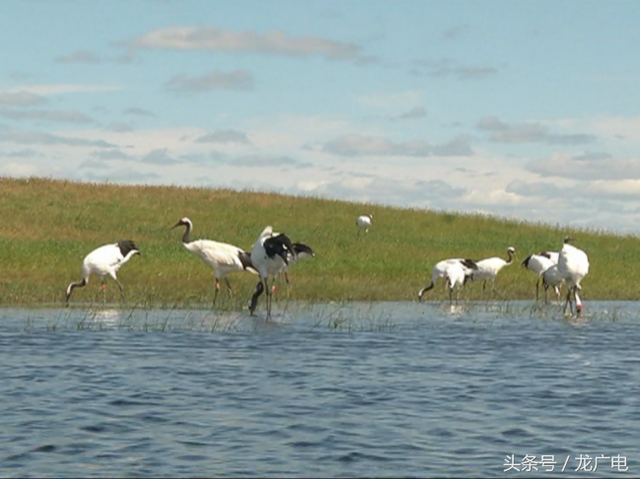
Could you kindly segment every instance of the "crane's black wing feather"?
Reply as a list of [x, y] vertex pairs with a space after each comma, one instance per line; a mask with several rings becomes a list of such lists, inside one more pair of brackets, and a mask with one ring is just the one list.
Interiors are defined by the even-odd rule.
[[264, 241], [264, 245], [265, 251], [268, 257], [273, 259], [276, 255], [280, 256], [288, 266], [288, 262], [287, 255], [290, 254], [296, 257], [295, 249], [289, 237], [282, 233], [275, 236], [271, 236]]

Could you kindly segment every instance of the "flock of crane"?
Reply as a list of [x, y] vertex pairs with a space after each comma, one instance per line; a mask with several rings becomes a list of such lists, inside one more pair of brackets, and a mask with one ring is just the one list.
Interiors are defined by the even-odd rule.
[[[274, 232], [270, 225], [264, 229], [249, 252], [231, 244], [204, 239], [192, 241], [190, 237], [193, 227], [192, 221], [184, 216], [171, 228], [184, 227], [182, 242], [185, 249], [213, 268], [215, 279], [214, 307], [220, 287], [220, 280], [224, 279], [230, 296], [233, 291], [226, 274], [243, 271], [258, 275], [260, 279], [249, 302], [249, 310], [253, 315], [260, 296], [266, 291], [266, 309], [267, 319], [271, 316], [272, 295], [278, 275], [283, 272], [288, 285], [287, 269], [296, 260], [314, 257], [313, 249], [304, 243], [294, 243], [286, 234]], [[579, 315], [583, 309], [580, 297], [581, 281], [589, 271], [589, 262], [585, 252], [570, 244], [574, 239], [567, 236], [560, 252], [543, 252], [528, 256], [522, 264], [537, 275], [536, 294], [537, 299], [541, 279], [545, 290], [545, 301], [548, 288], [553, 288], [559, 300], [562, 282], [567, 284], [568, 290], [564, 307], [565, 314], [568, 306]], [[468, 280], [483, 282], [483, 293], [489, 281], [495, 293], [495, 280], [500, 270], [511, 263], [517, 251], [511, 245], [507, 250], [508, 259], [496, 257], [476, 261], [463, 258], [453, 258], [440, 261], [433, 267], [430, 284], [419, 291], [418, 298], [422, 300], [423, 294], [433, 288], [438, 279], [444, 279], [451, 302]], [[110, 276], [116, 283], [123, 295], [124, 289], [116, 274], [119, 269], [136, 254], [142, 254], [134, 242], [130, 240], [122, 240], [117, 243], [104, 245], [90, 252], [83, 260], [80, 281], [70, 283], [66, 290], [66, 302], [68, 306], [73, 289], [86, 286], [92, 274], [101, 278], [103, 292], [106, 292], [106, 275]], [[355, 220], [359, 237], [361, 231], [368, 233], [373, 221], [373, 215], [362, 215]], [[273, 280], [269, 288], [269, 278]]]
[[[579, 315], [582, 310], [582, 302], [580, 296], [582, 279], [588, 274], [589, 268], [588, 256], [584, 251], [571, 244], [575, 239], [567, 235], [560, 252], [554, 252], [546, 251], [530, 255], [522, 262], [522, 266], [536, 274], [536, 299], [538, 299], [541, 281], [545, 291], [545, 303], [547, 299], [547, 289], [553, 288], [557, 298], [560, 299], [560, 286], [565, 283], [568, 289], [564, 309], [564, 314], [569, 307], [573, 315], [575, 306], [575, 314]], [[478, 261], [462, 258], [453, 258], [440, 261], [432, 268], [431, 283], [419, 291], [418, 298], [422, 299], [424, 293], [433, 288], [437, 279], [443, 278], [452, 301], [454, 292], [458, 294], [461, 287], [465, 285], [467, 281], [483, 281], [483, 294], [486, 288], [486, 284], [489, 280], [495, 293], [495, 279], [502, 268], [512, 263], [516, 250], [511, 245], [507, 250], [508, 259], [493, 257]]]

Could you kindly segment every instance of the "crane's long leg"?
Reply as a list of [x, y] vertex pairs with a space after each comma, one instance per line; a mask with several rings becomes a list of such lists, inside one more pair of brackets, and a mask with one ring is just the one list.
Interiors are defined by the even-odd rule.
[[536, 281], [536, 303], [539, 299], [539, 291], [540, 281], [540, 277], [538, 277]]
[[106, 305], [106, 291], [107, 287], [105, 278], [103, 277], [101, 282], [103, 294], [103, 305]]
[[229, 281], [227, 277], [226, 276], [224, 277], [226, 285], [228, 290], [229, 296], [231, 298], [233, 294], [233, 290]]
[[286, 288], [286, 299], [289, 300], [290, 296], [290, 282], [288, 277], [288, 273], [286, 269], [283, 271], [285, 280]]
[[114, 278], [115, 281], [119, 288], [121, 297], [121, 301], [124, 302], [124, 289], [122, 285], [118, 279], [116, 278]]
[[215, 307], [217, 297], [220, 287], [219, 279], [216, 276], [215, 281], [215, 291], [213, 301], [213, 307]]
[[567, 293], [566, 300], [564, 305], [563, 314], [565, 314], [566, 316], [567, 307], [570, 303], [571, 288], [569, 288]]
[[270, 319], [271, 313], [271, 300], [272, 294], [270, 289], [268, 286], [268, 278], [267, 278], [265, 279], [264, 280], [264, 288], [266, 292], [267, 296], [266, 303], [267, 301], [267, 320]]

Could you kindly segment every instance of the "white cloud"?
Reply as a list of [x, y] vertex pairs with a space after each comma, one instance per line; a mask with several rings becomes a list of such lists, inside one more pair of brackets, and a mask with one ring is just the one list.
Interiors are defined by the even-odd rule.
[[489, 140], [493, 142], [517, 144], [526, 143], [544, 143], [552, 145], [581, 145], [595, 142], [596, 137], [589, 134], [560, 134], [550, 133], [548, 126], [543, 124], [530, 122], [510, 125], [503, 122], [496, 117], [491, 116], [482, 118], [478, 121], [476, 126], [481, 130], [489, 131]]
[[3, 176], [16, 177], [24, 177], [35, 176], [42, 173], [41, 169], [37, 166], [32, 164], [24, 163], [8, 163], [3, 165], [0, 171]]
[[49, 134], [44, 132], [28, 131], [8, 130], [6, 131], [0, 131], [0, 142], [6, 142], [30, 145], [62, 145], [83, 147], [101, 147], [106, 148], [116, 146], [103, 140], [97, 140]]
[[264, 34], [251, 31], [240, 32], [221, 29], [209, 26], [192, 27], [188, 26], [175, 26], [151, 31], [129, 44], [136, 48], [154, 48], [178, 50], [199, 50], [233, 52], [246, 52], [292, 56], [298, 56], [321, 55], [328, 59], [337, 60], [351, 60], [360, 59], [360, 47], [354, 44], [334, 41], [329, 39], [315, 36], [302, 36], [298, 37], [290, 36], [281, 31], [272, 31]]
[[404, 120], [421, 118], [425, 117], [427, 113], [425, 107], [415, 107], [405, 112], [393, 118], [393, 119], [398, 120]]
[[573, 155], [558, 153], [547, 158], [529, 161], [526, 165], [527, 170], [538, 174], [544, 177], [558, 177], [582, 180], [617, 179], [640, 179], [640, 159], [636, 158], [625, 159], [621, 158], [615, 158], [608, 154], [603, 153], [591, 154]]
[[101, 62], [101, 58], [95, 54], [91, 52], [82, 50], [78, 50], [67, 55], [64, 55], [56, 58], [55, 61], [59, 63], [74, 64], [95, 64]]
[[500, 71], [496, 68], [488, 65], [463, 65], [452, 59], [443, 59], [435, 61], [416, 61], [413, 72], [419, 74], [423, 71], [429, 76], [437, 78], [452, 77], [461, 80], [481, 79], [490, 76], [495, 75]]
[[198, 143], [235, 143], [245, 145], [251, 144], [247, 134], [241, 131], [229, 129], [231, 130], [218, 130], [200, 137], [195, 140]]
[[398, 156], [425, 157], [433, 155], [444, 156], [469, 156], [473, 154], [468, 137], [460, 136], [448, 143], [441, 145], [432, 145], [426, 141], [418, 140], [396, 143], [384, 138], [357, 134], [343, 136], [335, 140], [329, 141], [322, 146], [322, 151], [336, 155], [349, 157], [362, 156]]
[[51, 110], [38, 110], [36, 109], [22, 110], [4, 108], [0, 108], [0, 117], [6, 118], [19, 121], [27, 120], [75, 123], [90, 123], [94, 121], [92, 118], [82, 113], [75, 111]]
[[6, 90], [9, 92], [25, 92], [43, 96], [74, 93], [99, 92], [103, 91], [104, 92], [121, 90], [125, 87], [118, 85], [98, 85], [76, 84], [43, 84], [37, 85], [22, 85]]
[[167, 88], [174, 91], [197, 92], [220, 90], [252, 90], [254, 86], [254, 81], [253, 76], [249, 72], [242, 70], [236, 70], [228, 73], [220, 71], [213, 71], [197, 77], [188, 77], [185, 75], [178, 75], [173, 77], [164, 84]]
[[29, 106], [41, 104], [47, 102], [46, 98], [45, 98], [40, 95], [25, 91], [16, 91], [14, 92], [0, 92], [0, 105], [15, 106]]

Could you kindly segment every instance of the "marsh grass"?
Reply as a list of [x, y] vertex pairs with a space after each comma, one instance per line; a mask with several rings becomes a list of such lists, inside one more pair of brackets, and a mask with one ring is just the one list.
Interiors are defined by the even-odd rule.
[[[198, 309], [211, 307], [214, 283], [212, 269], [182, 248], [180, 230], [169, 230], [181, 216], [189, 216], [194, 223], [193, 237], [225, 241], [249, 250], [266, 224], [298, 241], [307, 243], [316, 251], [316, 258], [296, 263], [290, 270], [290, 299], [298, 301], [415, 301], [418, 290], [428, 283], [432, 266], [442, 258], [463, 256], [478, 259], [493, 256], [505, 257], [506, 246], [514, 245], [519, 253], [514, 263], [501, 272], [496, 283], [500, 300], [533, 299], [535, 276], [519, 265], [528, 254], [548, 249], [558, 250], [566, 233], [577, 237], [579, 246], [588, 253], [592, 269], [583, 282], [583, 300], [638, 300], [640, 243], [636, 237], [521, 222], [480, 215], [456, 214], [276, 194], [222, 189], [94, 184], [34, 178], [24, 179], [0, 178], [0, 305], [36, 306], [63, 303], [66, 285], [79, 279], [82, 258], [95, 247], [124, 238], [134, 239], [142, 251], [117, 273], [125, 289], [125, 300], [121, 305], [118, 287], [108, 279], [107, 302], [126, 308]], [[229, 299], [223, 284], [215, 310], [226, 312], [243, 310], [258, 279], [244, 272], [229, 275], [235, 294]], [[103, 300], [99, 282], [95, 276], [85, 288], [75, 290], [71, 305], [101, 304]], [[372, 212], [375, 220], [369, 233], [358, 238], [354, 223], [356, 216]], [[480, 283], [469, 283], [460, 296], [465, 300], [492, 300], [490, 293], [483, 298]], [[428, 300], [447, 300], [445, 289], [440, 284], [426, 295]], [[278, 303], [286, 302], [285, 284], [280, 282]]]

